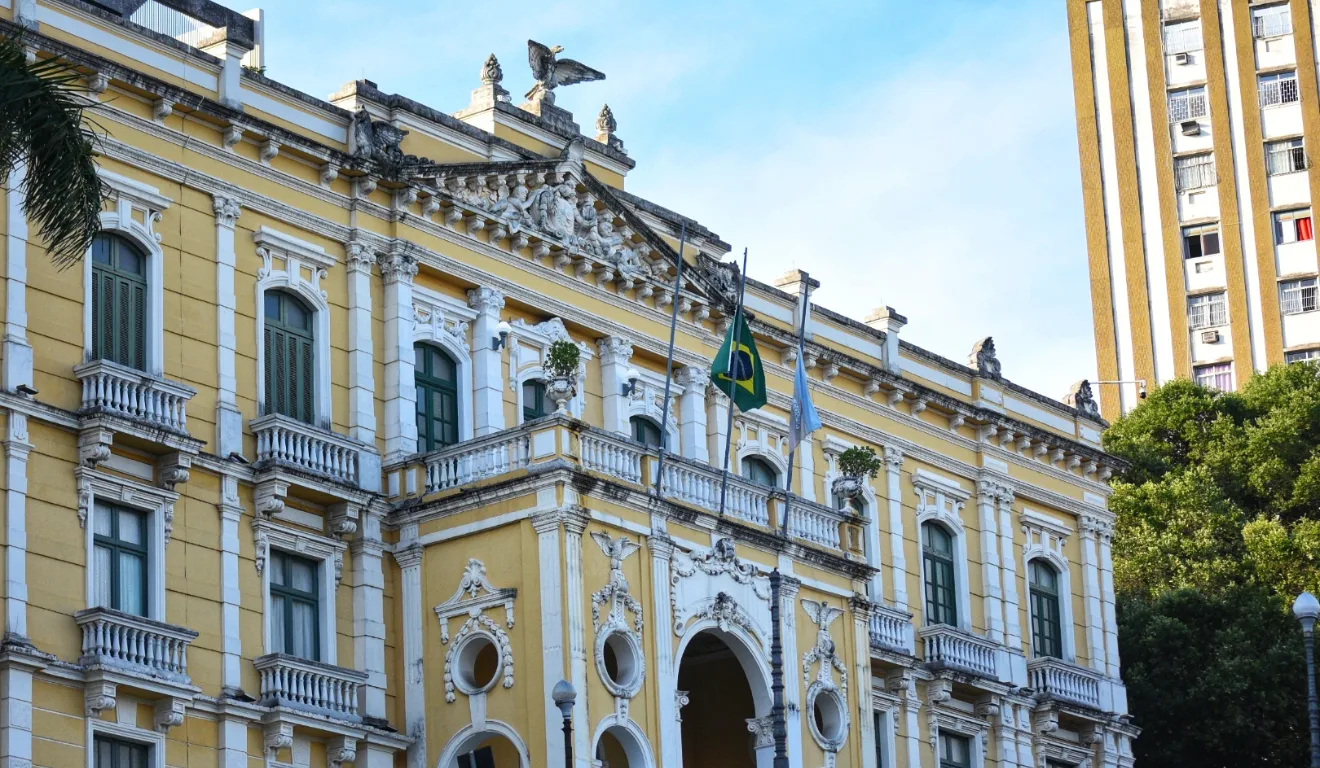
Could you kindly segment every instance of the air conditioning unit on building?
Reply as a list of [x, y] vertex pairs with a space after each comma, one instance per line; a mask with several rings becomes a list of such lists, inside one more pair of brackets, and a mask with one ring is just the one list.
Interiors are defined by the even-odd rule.
[[1189, 53], [1185, 52], [1181, 52], [1174, 55], [1174, 62], [1178, 65], [1187, 65], [1191, 63], [1191, 58]]
[[1203, 330], [1200, 334], [1200, 339], [1202, 343], [1218, 343], [1220, 340], [1220, 334], [1218, 330], [1212, 330]]
[[1187, 120], [1180, 123], [1180, 127], [1181, 133], [1185, 136], [1197, 136], [1201, 134], [1201, 128], [1199, 122], [1195, 120]]

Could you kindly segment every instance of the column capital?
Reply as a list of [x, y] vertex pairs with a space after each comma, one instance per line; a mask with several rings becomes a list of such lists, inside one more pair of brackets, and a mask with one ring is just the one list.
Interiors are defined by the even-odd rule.
[[[375, 260], [375, 256], [365, 244], [355, 238], [345, 243], [347, 264], [349, 273], [370, 274], [372, 265]], [[415, 263], [413, 273], [415, 276]]]
[[393, 553], [394, 558], [400, 567], [404, 569], [416, 567], [420, 565], [424, 552], [424, 548], [418, 541], [414, 541], [400, 549], [396, 549]]
[[675, 378], [678, 383], [685, 387], [688, 393], [703, 393], [710, 380], [709, 370], [702, 366], [686, 366], [678, 369]]
[[505, 296], [500, 290], [488, 287], [478, 287], [468, 290], [467, 294], [469, 307], [481, 313], [496, 314], [505, 307]]
[[574, 507], [563, 510], [562, 517], [566, 532], [573, 536], [582, 537], [590, 520], [590, 516], [585, 510], [580, 507]]
[[654, 558], [668, 561], [671, 559], [675, 548], [675, 544], [672, 538], [664, 534], [653, 534], [646, 537], [646, 542]]
[[531, 518], [532, 526], [538, 535], [543, 535], [548, 533], [557, 532], [560, 523], [564, 518], [563, 510], [557, 508], [535, 513]]
[[387, 284], [395, 283], [400, 281], [411, 285], [418, 271], [418, 267], [415, 257], [398, 248], [392, 248], [389, 253], [381, 254], [376, 259], [381, 271], [382, 277]]
[[600, 360], [602, 364], [625, 364], [633, 357], [633, 343], [629, 338], [620, 336], [610, 336], [598, 340], [597, 344], [600, 354]]
[[217, 226], [233, 230], [241, 213], [241, 204], [236, 198], [219, 195], [213, 195], [213, 208]]
[[1083, 539], [1098, 539], [1103, 543], [1110, 543], [1113, 537], [1114, 527], [1112, 522], [1101, 517], [1093, 515], [1082, 515], [1079, 519], [1079, 527]]
[[883, 459], [888, 469], [892, 471], [897, 471], [901, 469], [905, 454], [903, 450], [897, 446], [885, 445], [883, 448]]

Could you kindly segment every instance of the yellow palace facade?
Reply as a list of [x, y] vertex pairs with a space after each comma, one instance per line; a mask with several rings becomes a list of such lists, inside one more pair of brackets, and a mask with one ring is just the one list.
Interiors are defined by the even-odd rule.
[[[734, 315], [736, 271], [721, 262], [731, 248], [701, 224], [623, 190], [631, 160], [606, 108], [588, 138], [552, 98], [570, 65], [548, 48], [529, 104], [514, 107], [492, 56], [468, 107], [452, 116], [360, 81], [321, 101], [261, 75], [262, 20], [201, 0], [0, 0], [5, 31], [25, 26], [32, 56], [67, 56], [83, 71], [105, 132], [97, 160], [107, 191], [100, 236], [77, 268], [55, 270], [23, 214], [23, 168], [8, 178], [0, 208], [3, 341], [0, 357], [5, 638], [0, 653], [0, 767], [118, 768], [304, 766], [524, 768], [565, 765], [564, 718], [551, 693], [561, 679], [573, 685], [571, 758], [576, 768], [768, 766], [772, 757], [769, 571], [779, 568], [790, 764], [864, 767], [1131, 766], [1131, 726], [1119, 670], [1106, 481], [1117, 465], [1098, 446], [1103, 423], [1085, 385], [1063, 404], [1011, 384], [985, 338], [964, 366], [899, 340], [905, 318], [885, 307], [862, 323], [810, 303], [805, 272], [747, 285], [747, 308], [771, 385], [770, 405], [732, 418], [732, 478], [721, 515], [719, 459], [729, 432], [729, 401], [709, 385], [709, 365]], [[793, 496], [783, 493], [796, 326], [804, 311], [810, 319], [803, 355], [824, 426], [799, 447]], [[884, 462], [851, 505], [834, 498], [839, 456], [851, 446], [873, 446]], [[575, 391], [557, 412], [544, 385], [547, 349], [565, 340], [581, 350]], [[670, 317], [679, 312], [674, 369], [665, 372]]]

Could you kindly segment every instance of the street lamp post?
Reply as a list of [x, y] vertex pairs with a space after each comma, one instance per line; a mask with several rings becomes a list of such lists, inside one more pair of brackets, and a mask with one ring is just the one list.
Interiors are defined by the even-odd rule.
[[552, 691], [552, 700], [559, 709], [563, 718], [563, 725], [565, 760], [565, 768], [571, 768], [573, 761], [572, 738], [572, 711], [576, 697], [576, 693], [572, 684], [565, 680], [561, 680], [554, 687]]
[[1320, 600], [1308, 592], [1303, 592], [1297, 598], [1292, 607], [1294, 614], [1301, 624], [1303, 632], [1307, 671], [1308, 708], [1311, 736], [1311, 768], [1320, 768], [1320, 702], [1317, 697], [1314, 660], [1314, 627], [1317, 619], [1320, 615]]

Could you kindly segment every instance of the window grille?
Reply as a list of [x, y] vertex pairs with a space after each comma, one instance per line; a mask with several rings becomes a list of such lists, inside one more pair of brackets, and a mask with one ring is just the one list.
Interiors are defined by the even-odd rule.
[[1168, 24], [1165, 28], [1165, 52], [1170, 55], [1195, 51], [1203, 49], [1202, 32], [1199, 20], [1188, 21]]
[[1262, 107], [1275, 106], [1296, 102], [1300, 99], [1295, 71], [1290, 71], [1259, 76], [1259, 85], [1260, 102]]
[[1302, 138], [1269, 143], [1266, 148], [1267, 170], [1269, 175], [1277, 175], [1301, 171], [1306, 169], [1308, 165]]
[[1194, 367], [1194, 379], [1196, 384], [1222, 391], [1231, 391], [1233, 387], [1232, 363], [1213, 364]]
[[1224, 292], [1190, 297], [1188, 301], [1189, 313], [1189, 325], [1192, 330], [1224, 326], [1228, 323], [1226, 303], [1226, 297]]
[[1317, 280], [1313, 278], [1285, 282], [1281, 284], [1281, 309], [1284, 314], [1297, 314], [1305, 312], [1312, 312], [1317, 310]]
[[1204, 117], [1207, 113], [1206, 89], [1199, 87], [1171, 92], [1169, 98], [1169, 113], [1171, 122], [1179, 122]]
[[1175, 170], [1176, 182], [1178, 191], [1185, 191], [1199, 189], [1215, 185], [1218, 181], [1213, 154], [1202, 154], [1193, 156], [1175, 158]]

